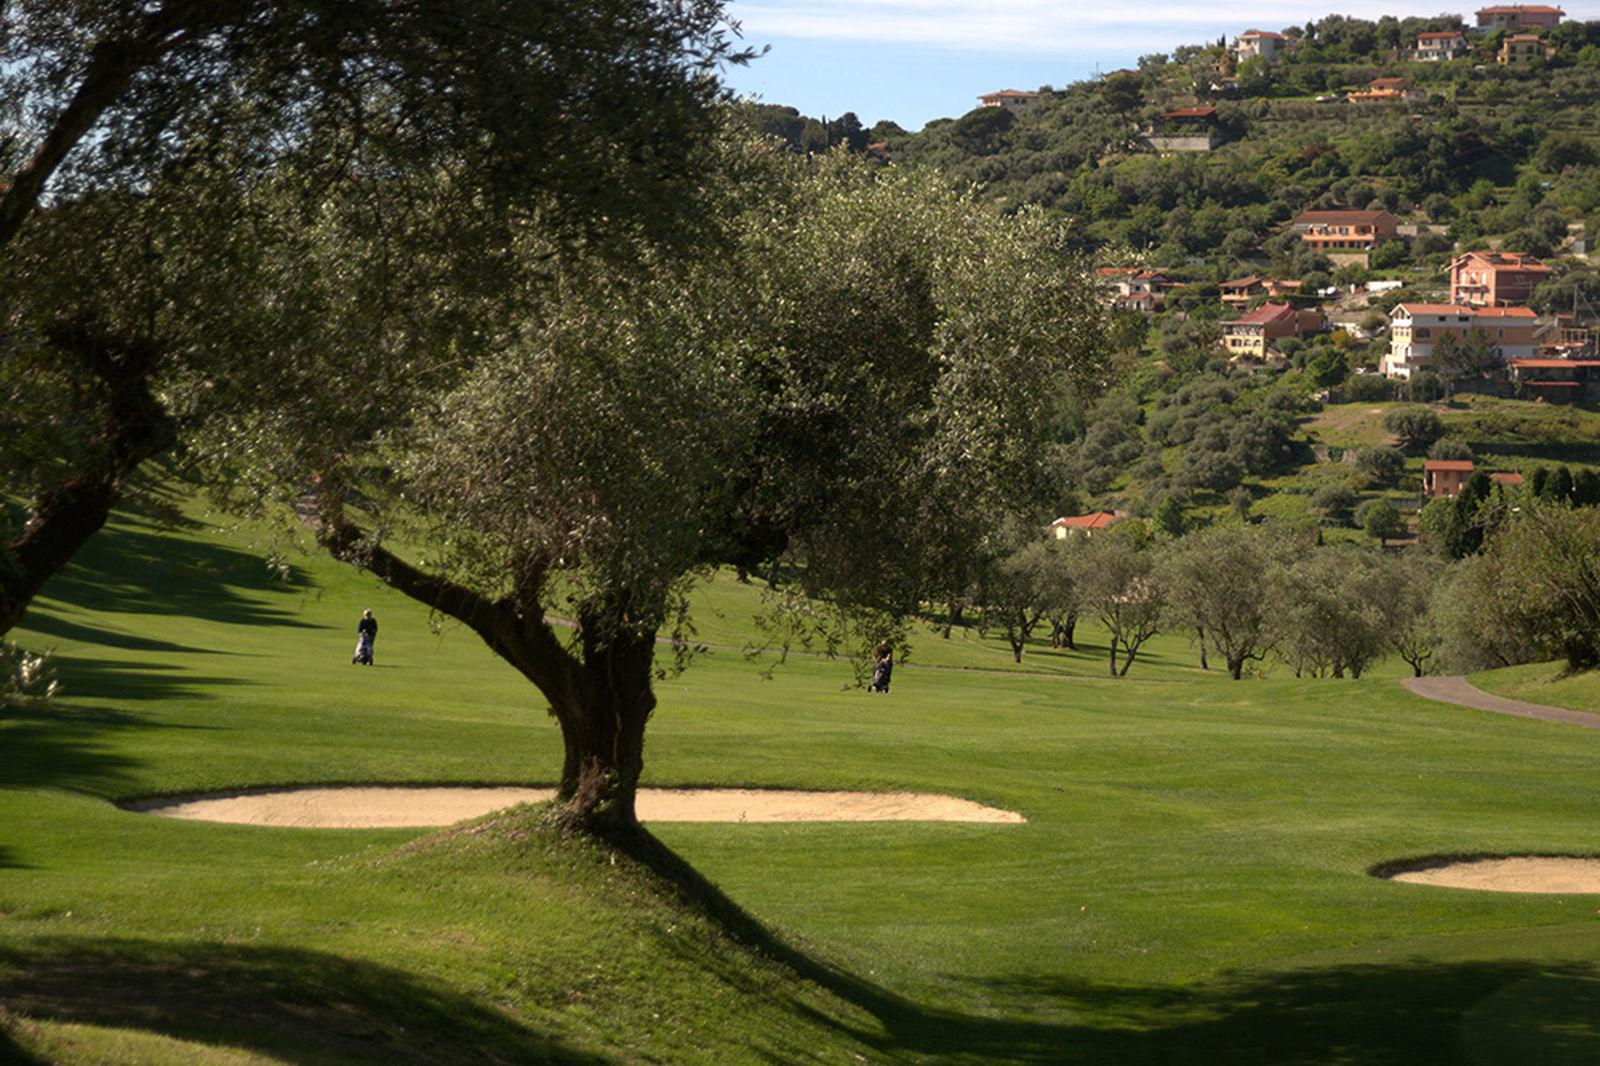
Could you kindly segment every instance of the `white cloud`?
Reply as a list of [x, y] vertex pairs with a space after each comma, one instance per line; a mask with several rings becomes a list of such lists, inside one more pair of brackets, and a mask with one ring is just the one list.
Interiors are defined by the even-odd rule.
[[[1394, 0], [1289, 0], [1280, 4], [1248, 0], [1213, 0], [1209, 3], [1150, 0], [1137, 4], [1091, 4], [1056, 0], [806, 0], [733, 0], [728, 12], [743, 24], [747, 41], [756, 44], [781, 37], [946, 47], [975, 51], [1072, 52], [1148, 49], [1235, 35], [1249, 28], [1277, 29], [1323, 16], [1334, 8], [1347, 15], [1371, 18], [1395, 12]], [[1433, 14], [1425, 9], [1406, 14]]]

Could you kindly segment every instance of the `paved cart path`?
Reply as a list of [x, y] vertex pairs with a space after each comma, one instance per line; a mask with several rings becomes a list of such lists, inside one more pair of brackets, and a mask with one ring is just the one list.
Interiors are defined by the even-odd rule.
[[1450, 676], [1433, 676], [1403, 679], [1400, 684], [1408, 690], [1426, 698], [1495, 713], [1559, 723], [1570, 724], [1592, 729], [1600, 729], [1600, 714], [1541, 705], [1493, 695], [1471, 685], [1463, 675]]

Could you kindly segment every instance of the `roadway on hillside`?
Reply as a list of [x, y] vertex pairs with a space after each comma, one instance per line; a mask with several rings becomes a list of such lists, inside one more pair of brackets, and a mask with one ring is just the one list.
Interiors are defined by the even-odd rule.
[[1471, 685], [1463, 675], [1405, 678], [1400, 682], [1406, 689], [1425, 698], [1491, 712], [1557, 723], [1570, 724], [1592, 729], [1600, 729], [1600, 714], [1552, 707], [1515, 700], [1490, 694]]

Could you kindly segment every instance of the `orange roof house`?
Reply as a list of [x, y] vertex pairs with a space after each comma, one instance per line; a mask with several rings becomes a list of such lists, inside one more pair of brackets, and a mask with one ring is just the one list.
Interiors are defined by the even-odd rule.
[[1347, 98], [1354, 102], [1375, 102], [1398, 101], [1417, 95], [1408, 85], [1403, 77], [1384, 77], [1371, 80], [1368, 91], [1350, 93]]
[[1391, 311], [1390, 350], [1381, 360], [1381, 369], [1388, 377], [1408, 379], [1414, 371], [1431, 367], [1434, 347], [1443, 336], [1452, 335], [1459, 340], [1474, 329], [1482, 329], [1502, 360], [1529, 359], [1538, 348], [1534, 336], [1538, 318], [1531, 309], [1524, 307], [1475, 307], [1456, 304], [1407, 303], [1398, 305]]
[[1538, 59], [1547, 58], [1554, 54], [1554, 49], [1547, 46], [1540, 37], [1530, 34], [1516, 34], [1505, 37], [1496, 58], [1497, 64], [1504, 66], [1521, 66]]
[[1534, 29], [1545, 30], [1552, 29], [1559, 24], [1565, 13], [1561, 8], [1547, 5], [1491, 5], [1476, 11], [1477, 27], [1480, 31]]
[[1221, 303], [1228, 306], [1242, 307], [1258, 296], [1276, 297], [1297, 293], [1302, 286], [1302, 282], [1276, 279], [1259, 275], [1250, 275], [1245, 277], [1223, 282], [1219, 286]]
[[1422, 33], [1418, 35], [1414, 56], [1417, 61], [1426, 62], [1448, 61], [1470, 53], [1470, 45], [1464, 34], [1458, 31], [1444, 31]]
[[1451, 263], [1451, 301], [1456, 304], [1490, 307], [1525, 304], [1536, 287], [1551, 276], [1552, 270], [1533, 256], [1515, 252], [1480, 252], [1463, 254]]
[[1302, 241], [1321, 252], [1334, 254], [1365, 253], [1398, 236], [1398, 220], [1387, 211], [1349, 210], [1321, 210], [1303, 212], [1295, 217], [1292, 224], [1300, 233]]
[[1423, 486], [1425, 495], [1429, 497], [1448, 496], [1457, 495], [1466, 484], [1474, 469], [1472, 460], [1426, 460], [1424, 464]]
[[1287, 304], [1266, 303], [1240, 318], [1223, 322], [1223, 334], [1220, 342], [1234, 359], [1246, 358], [1265, 360], [1275, 341], [1287, 338], [1296, 338], [1322, 331], [1326, 326], [1326, 320], [1320, 311], [1312, 310], [1297, 310]]
[[1118, 521], [1118, 516], [1113, 512], [1100, 511], [1078, 516], [1057, 518], [1051, 525], [1058, 540], [1075, 535], [1089, 536], [1094, 532], [1108, 527]]

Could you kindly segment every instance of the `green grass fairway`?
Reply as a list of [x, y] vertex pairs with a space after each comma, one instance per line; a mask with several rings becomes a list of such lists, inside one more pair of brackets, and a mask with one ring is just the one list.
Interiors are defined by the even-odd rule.
[[1491, 693], [1530, 702], [1600, 714], [1600, 671], [1569, 673], [1563, 663], [1545, 663], [1515, 667], [1473, 674], [1469, 679], [1473, 685]]
[[[636, 863], [549, 836], [530, 812], [446, 832], [297, 830], [174, 822], [121, 811], [109, 801], [156, 794], [309, 782], [552, 783], [561, 742], [535, 691], [457, 626], [433, 632], [425, 612], [356, 572], [291, 552], [287, 579], [274, 578], [248, 531], [171, 530], [125, 515], [48, 588], [17, 638], [54, 651], [63, 696], [0, 721], [0, 1061], [199, 1063], [486, 1062], [1475, 1063], [1481, 1066], [1600, 1061], [1600, 898], [1471, 893], [1375, 880], [1367, 870], [1395, 858], [1478, 852], [1600, 853], [1594, 732], [1448, 707], [1404, 693], [1390, 667], [1360, 681], [1299, 681], [1282, 673], [1237, 684], [1198, 670], [1186, 639], [1162, 637], [1124, 680], [1106, 678], [1102, 636], [1086, 630], [1081, 652], [1029, 651], [1020, 667], [997, 640], [920, 635], [888, 698], [852, 690], [848, 664], [797, 654], [768, 681], [743, 655], [760, 592], [723, 576], [701, 592], [700, 639], [715, 647], [662, 687], [647, 746], [647, 784], [907, 789], [949, 792], [1025, 813], [1028, 824], [662, 825], [655, 834], [716, 887], [684, 900]], [[350, 667], [355, 619], [369, 605], [382, 623], [374, 669]], [[720, 892], [772, 934], [737, 940], [707, 914]]]

